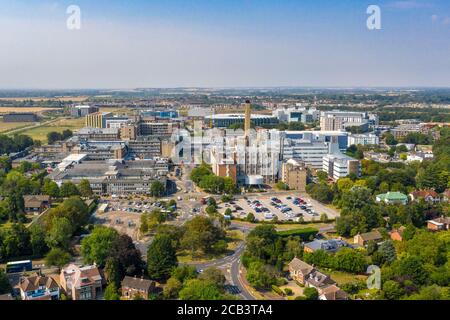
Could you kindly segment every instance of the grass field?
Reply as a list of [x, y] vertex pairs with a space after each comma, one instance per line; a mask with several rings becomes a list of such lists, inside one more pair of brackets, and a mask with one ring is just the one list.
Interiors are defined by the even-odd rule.
[[29, 126], [34, 124], [36, 123], [24, 122], [16, 122], [12, 123], [4, 122], [0, 119], [0, 133], [8, 131], [15, 129], [19, 129], [20, 128]]
[[76, 119], [64, 119], [58, 120], [49, 124], [34, 128], [24, 130], [19, 133], [22, 134], [28, 135], [35, 140], [39, 140], [43, 142], [47, 142], [47, 134], [53, 131], [57, 132], [61, 132], [67, 129], [74, 131], [84, 127], [84, 118], [78, 118]]
[[51, 100], [52, 101], [70, 101], [79, 102], [84, 101], [89, 98], [87, 97], [89, 96], [75, 96], [71, 97], [69, 96], [66, 96], [62, 97], [54, 97], [50, 98], [44, 97], [6, 97], [0, 98], [0, 101], [28, 101], [30, 100], [38, 102]]
[[368, 277], [364, 275], [357, 275], [345, 272], [337, 271], [326, 272], [330, 277], [340, 285], [357, 281], [366, 281]]
[[32, 107], [0, 107], [0, 114], [14, 112], [29, 112], [38, 113], [46, 111], [58, 110], [61, 108], [52, 108]]

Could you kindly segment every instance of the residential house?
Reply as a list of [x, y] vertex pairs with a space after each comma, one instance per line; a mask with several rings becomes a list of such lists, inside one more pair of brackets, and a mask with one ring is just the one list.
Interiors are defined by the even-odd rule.
[[157, 282], [150, 280], [142, 278], [144, 277], [139, 278], [126, 276], [122, 281], [121, 287], [122, 293], [122, 297], [127, 300], [133, 300], [137, 296], [144, 298], [146, 300], [148, 299], [151, 293], [157, 292]]
[[408, 197], [404, 194], [400, 192], [388, 192], [386, 193], [377, 195], [376, 197], [376, 201], [379, 202], [383, 202], [387, 204], [401, 204], [406, 205], [408, 201]]
[[427, 202], [432, 203], [436, 203], [440, 202], [440, 198], [438, 193], [435, 191], [431, 189], [427, 190], [419, 190], [411, 192], [409, 195], [412, 201], [417, 201], [420, 199], [422, 199]]
[[58, 300], [60, 296], [60, 289], [58, 285], [55, 280], [50, 277], [43, 276], [37, 275], [27, 277], [21, 277], [19, 281], [19, 285], [20, 295], [22, 300]]
[[305, 284], [305, 281], [307, 277], [314, 269], [314, 267], [301, 260], [297, 258], [295, 258], [289, 263], [288, 267], [289, 267], [290, 276], [295, 280], [302, 284]]
[[308, 243], [305, 243], [304, 248], [304, 252], [308, 252], [310, 253], [314, 252], [318, 250], [323, 250], [328, 252], [329, 253], [333, 253], [337, 252], [340, 248], [345, 247], [351, 247], [347, 242], [341, 239], [337, 239], [319, 240], [317, 239], [313, 241]]
[[24, 204], [24, 208], [26, 213], [29, 214], [38, 214], [42, 212], [46, 209], [50, 207], [50, 196], [46, 195], [25, 195], [23, 196]]
[[331, 285], [335, 285], [337, 283], [333, 280], [327, 275], [318, 271], [318, 270], [314, 269], [308, 276], [305, 281], [305, 286], [307, 287], [311, 287], [317, 289], [320, 295], [322, 293], [324, 289]]
[[335, 285], [330, 285], [322, 290], [320, 295], [319, 296], [319, 300], [348, 300], [349, 298], [348, 294], [337, 286]]
[[450, 228], [450, 217], [441, 217], [432, 220], [428, 220], [427, 223], [427, 229], [431, 231], [436, 231], [449, 230]]
[[348, 295], [343, 291], [336, 286], [336, 282], [327, 275], [319, 271], [312, 266], [301, 260], [295, 257], [289, 264], [289, 268], [290, 276], [304, 286], [314, 288], [318, 291], [319, 297], [322, 300], [348, 300]]
[[445, 202], [450, 202], [450, 189], [448, 189], [444, 191], [442, 195], [442, 200]]
[[63, 268], [60, 274], [60, 282], [62, 288], [71, 299], [76, 300], [93, 300], [97, 299], [102, 290], [104, 283], [104, 278], [99, 269], [95, 265], [85, 266], [78, 266], [74, 264], [71, 264], [64, 268]]
[[406, 228], [403, 226], [401, 226], [401, 227], [397, 229], [393, 229], [390, 233], [390, 238], [394, 241], [403, 241], [403, 233]]
[[383, 239], [383, 238], [379, 231], [377, 230], [374, 231], [366, 233], [358, 234], [354, 237], [354, 244], [356, 244], [363, 247], [367, 245], [369, 241], [381, 242]]

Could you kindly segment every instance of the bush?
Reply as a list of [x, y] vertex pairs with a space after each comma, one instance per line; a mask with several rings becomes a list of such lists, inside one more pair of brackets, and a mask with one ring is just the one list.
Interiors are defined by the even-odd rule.
[[273, 291], [281, 296], [284, 296], [285, 294], [278, 286], [274, 285], [272, 285], [272, 291]]
[[282, 237], [298, 236], [299, 237], [304, 241], [310, 240], [313, 237], [319, 232], [319, 230], [315, 228], [302, 228], [300, 229], [295, 229], [277, 232], [278, 235]]
[[292, 289], [288, 288], [284, 288], [286, 289], [284, 290], [286, 295], [291, 296], [293, 293]]

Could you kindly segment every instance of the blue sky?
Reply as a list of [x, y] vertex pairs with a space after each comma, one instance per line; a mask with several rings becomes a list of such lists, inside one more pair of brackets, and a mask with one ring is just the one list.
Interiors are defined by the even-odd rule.
[[[371, 86], [450, 86], [450, 0], [367, 1], [363, 0], [202, 0], [129, 1], [117, 0], [76, 1], [0, 0], [0, 37], [8, 50], [0, 50], [0, 88], [122, 88], [145, 87], [202, 86], [224, 87], [237, 86], [334, 86], [338, 87]], [[371, 4], [380, 5], [382, 12], [382, 30], [370, 31], [366, 28], [366, 7]], [[69, 32], [66, 27], [66, 8], [71, 4], [79, 5], [82, 15], [82, 30]]]

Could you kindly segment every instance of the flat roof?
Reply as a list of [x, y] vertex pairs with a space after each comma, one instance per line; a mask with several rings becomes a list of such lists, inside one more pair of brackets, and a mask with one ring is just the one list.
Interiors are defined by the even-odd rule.
[[[245, 119], [245, 114], [241, 114], [235, 113], [237, 114], [233, 114], [229, 113], [231, 114], [218, 114], [205, 116], [205, 118], [212, 119]], [[252, 114], [251, 117], [251, 119], [259, 119], [276, 118], [276, 116], [270, 115]]]

